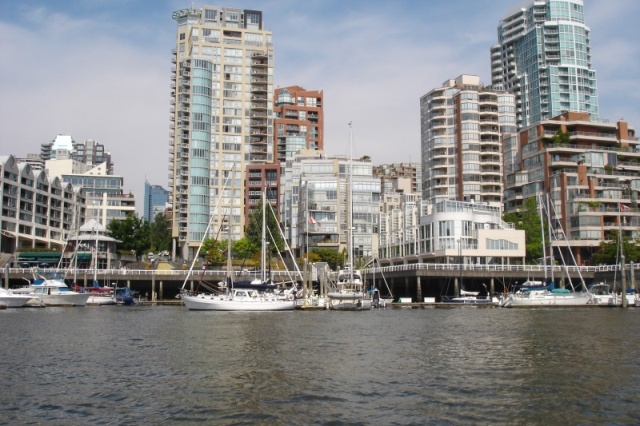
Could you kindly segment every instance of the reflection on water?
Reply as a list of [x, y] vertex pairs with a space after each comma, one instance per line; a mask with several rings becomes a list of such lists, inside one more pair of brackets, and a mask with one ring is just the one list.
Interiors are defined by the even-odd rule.
[[460, 424], [480, 423], [505, 424], [570, 424], [635, 423], [640, 416], [640, 340], [638, 336], [640, 310], [598, 308], [514, 310], [465, 308], [455, 309], [391, 309], [367, 312], [293, 312], [259, 313], [192, 312], [180, 307], [112, 307], [21, 309], [0, 311], [0, 365], [2, 369], [0, 423], [119, 424], [131, 423], [302, 424], [422, 424], [426, 422]]

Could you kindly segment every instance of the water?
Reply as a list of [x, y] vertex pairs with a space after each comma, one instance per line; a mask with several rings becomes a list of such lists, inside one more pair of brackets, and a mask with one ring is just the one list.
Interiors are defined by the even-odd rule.
[[300, 312], [254, 313], [190, 312], [183, 307], [111, 307], [6, 309], [0, 312], [0, 424], [343, 424], [636, 424], [640, 418], [640, 309], [595, 308], [515, 310], [484, 308], [429, 309], [391, 309], [366, 312]]

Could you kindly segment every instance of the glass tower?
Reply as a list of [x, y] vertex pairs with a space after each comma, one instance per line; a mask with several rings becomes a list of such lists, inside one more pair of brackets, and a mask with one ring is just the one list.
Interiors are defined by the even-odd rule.
[[587, 112], [592, 120], [598, 119], [598, 101], [596, 83], [596, 71], [591, 67], [590, 29], [585, 25], [583, 0], [534, 0], [527, 5], [516, 9], [500, 21], [498, 28], [498, 44], [491, 47], [492, 84], [495, 89], [508, 91], [516, 95], [517, 127], [524, 127], [561, 114], [568, 111]]

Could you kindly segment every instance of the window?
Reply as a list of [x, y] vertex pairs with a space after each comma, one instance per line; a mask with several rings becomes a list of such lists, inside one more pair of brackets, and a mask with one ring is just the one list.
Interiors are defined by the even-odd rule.
[[217, 10], [205, 9], [205, 22], [213, 22], [215, 21], [217, 16]]

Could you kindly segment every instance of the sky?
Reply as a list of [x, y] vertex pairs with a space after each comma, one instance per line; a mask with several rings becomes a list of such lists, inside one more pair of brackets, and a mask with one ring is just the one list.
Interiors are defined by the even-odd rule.
[[[242, 0], [213, 1], [202, 3], [171, 0], [0, 0], [0, 155], [39, 153], [41, 144], [53, 141], [58, 133], [70, 135], [78, 142], [93, 138], [111, 152], [115, 174], [124, 176], [124, 190], [135, 194], [138, 214], [142, 215], [145, 180], [167, 188], [169, 171], [171, 52], [175, 47], [176, 22], [171, 18], [173, 11], [207, 4], [263, 11], [264, 26], [272, 31], [275, 52], [274, 87], [298, 85], [310, 90], [324, 90], [325, 152], [330, 155], [349, 155], [349, 122], [352, 122], [354, 157], [371, 156], [373, 164], [420, 161], [420, 96], [462, 74], [479, 75], [483, 83], [490, 84], [490, 47], [497, 43], [497, 24], [522, 0]], [[585, 0], [585, 21], [591, 30], [592, 66], [597, 72], [600, 118], [614, 122], [623, 117], [640, 134], [640, 28], [636, 20], [640, 14], [640, 0]]]

